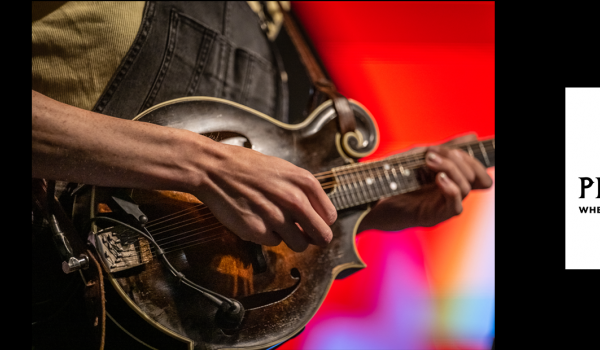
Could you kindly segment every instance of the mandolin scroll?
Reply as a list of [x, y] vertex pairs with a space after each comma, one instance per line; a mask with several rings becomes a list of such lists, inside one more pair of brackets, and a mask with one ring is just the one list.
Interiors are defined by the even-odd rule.
[[374, 119], [369, 113], [365, 107], [356, 101], [349, 99], [350, 105], [354, 113], [356, 124], [356, 130], [347, 132], [343, 136], [337, 133], [336, 138], [336, 142], [339, 146], [341, 151], [350, 158], [358, 159], [367, 156], [377, 149], [379, 142], [379, 133], [377, 125]]

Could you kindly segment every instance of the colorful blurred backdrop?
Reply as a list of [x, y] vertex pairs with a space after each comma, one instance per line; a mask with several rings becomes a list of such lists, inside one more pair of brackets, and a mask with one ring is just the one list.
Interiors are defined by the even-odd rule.
[[[472, 131], [480, 137], [494, 136], [494, 36], [494, 2], [370, 2], [292, 2], [292, 8], [311, 40], [331, 78], [343, 94], [362, 103], [373, 115], [379, 127], [381, 140], [378, 150], [366, 159], [375, 159], [418, 145], [437, 143]], [[283, 345], [280, 349], [406, 349], [414, 350], [443, 349], [489, 349], [495, 333], [494, 292], [494, 187], [488, 190], [471, 192], [464, 201], [463, 214], [430, 228], [414, 228], [394, 233], [369, 231], [357, 236], [357, 249], [367, 268], [343, 280], [335, 281], [323, 305], [301, 335]], [[494, 167], [487, 171], [494, 179]]]

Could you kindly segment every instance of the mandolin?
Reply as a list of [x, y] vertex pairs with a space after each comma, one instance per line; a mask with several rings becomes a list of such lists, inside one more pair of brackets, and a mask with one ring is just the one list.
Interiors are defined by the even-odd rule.
[[[371, 154], [378, 146], [378, 130], [373, 118], [363, 105], [353, 100], [349, 101], [357, 123], [355, 131], [341, 136], [338, 129], [335, 110], [330, 99], [319, 106], [301, 124], [289, 125], [235, 102], [209, 97], [187, 97], [161, 103], [141, 113], [134, 120], [189, 130], [221, 142], [250, 148], [262, 153], [284, 159], [314, 174], [338, 211], [338, 220], [332, 225], [333, 239], [326, 247], [310, 246], [303, 252], [295, 252], [282, 243], [271, 248], [244, 241], [224, 227], [196, 197], [182, 192], [90, 187], [75, 194], [74, 224], [91, 232], [88, 240], [93, 246], [111, 287], [106, 290], [108, 316], [125, 331], [150, 348], [215, 349], [264, 349], [280, 343], [298, 334], [318, 310], [335, 279], [345, 277], [365, 267], [355, 248], [355, 234], [361, 220], [369, 212], [371, 203], [383, 198], [416, 190], [433, 181], [435, 175], [425, 167], [424, 153], [402, 153], [377, 161], [356, 163], [358, 159]], [[240, 319], [227, 323], [222, 320], [223, 312], [212, 299], [190, 287], [190, 283], [238, 302], [244, 311]], [[493, 138], [456, 145], [488, 167], [495, 166], [495, 142]], [[147, 231], [148, 236], [108, 218], [117, 218], [125, 212], [138, 219], [138, 227]]]

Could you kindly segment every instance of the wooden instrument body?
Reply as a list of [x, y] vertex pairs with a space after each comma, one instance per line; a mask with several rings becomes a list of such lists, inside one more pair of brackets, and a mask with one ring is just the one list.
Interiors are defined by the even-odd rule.
[[[137, 315], [158, 330], [189, 348], [202, 349], [221, 349], [225, 348], [262, 349], [272, 346], [292, 337], [304, 327], [320, 307], [334, 279], [365, 267], [356, 250], [354, 239], [359, 222], [369, 210], [368, 205], [338, 211], [338, 220], [332, 225], [333, 239], [327, 247], [309, 246], [306, 251], [297, 254], [282, 243], [275, 247], [262, 247], [268, 268], [264, 272], [255, 274], [247, 244], [223, 227], [198, 234], [205, 242], [170, 251], [166, 254], [172, 264], [191, 280], [204, 287], [226, 296], [239, 300], [247, 309], [239, 329], [225, 331], [215, 326], [214, 321], [217, 308], [198, 292], [179, 283], [158, 258], [140, 266], [118, 272], [108, 273], [108, 278], [117, 293]], [[136, 120], [193, 131], [224, 142], [242, 145], [262, 153], [284, 159], [313, 173], [319, 173], [351, 162], [353, 158], [344, 152], [349, 146], [359, 154], [369, 154], [377, 147], [378, 139], [377, 127], [364, 107], [351, 100], [351, 104], [356, 116], [358, 138], [341, 139], [338, 132], [336, 115], [329, 100], [320, 106], [302, 124], [288, 125], [235, 103], [215, 98], [191, 97], [166, 102], [152, 108], [138, 116]], [[164, 191], [131, 190], [131, 196], [151, 221], [196, 205], [201, 201], [188, 194]], [[80, 197], [77, 202], [88, 201], [86, 211], [94, 216], [99, 203], [105, 203], [113, 189], [95, 187], [90, 198]], [[214, 227], [215, 218], [207, 219], [197, 212], [194, 225]], [[171, 235], [173, 241], [182, 231], [173, 230], [154, 237], [158, 241]], [[152, 341], [153, 336], [133, 334], [148, 342]], [[106, 308], [111, 312], [109, 301]]]

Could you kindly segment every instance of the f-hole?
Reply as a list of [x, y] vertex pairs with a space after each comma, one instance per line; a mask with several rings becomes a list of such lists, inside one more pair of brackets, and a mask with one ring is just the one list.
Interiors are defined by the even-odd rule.
[[246, 310], [254, 309], [262, 307], [282, 301], [288, 297], [296, 291], [301, 281], [301, 274], [297, 268], [291, 268], [290, 273], [293, 279], [298, 280], [291, 286], [283, 289], [255, 294], [251, 295], [238, 299], [242, 304]]
[[236, 132], [224, 131], [214, 132], [203, 134], [201, 135], [211, 138], [211, 139], [221, 143], [232, 145], [240, 146], [251, 149], [252, 145], [248, 139], [248, 138], [243, 135]]

